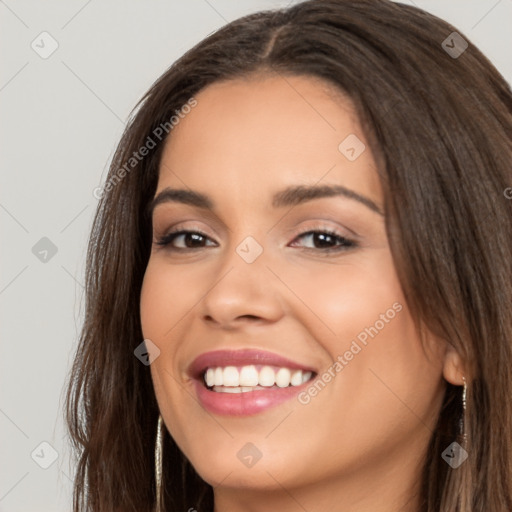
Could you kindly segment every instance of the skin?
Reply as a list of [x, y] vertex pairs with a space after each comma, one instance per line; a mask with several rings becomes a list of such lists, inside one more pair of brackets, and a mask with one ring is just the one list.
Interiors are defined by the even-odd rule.
[[[161, 203], [153, 210], [154, 241], [176, 227], [206, 234], [193, 249], [172, 252], [172, 246], [186, 248], [187, 239], [180, 235], [169, 247], [153, 246], [141, 293], [141, 317], [144, 337], [153, 341], [162, 353], [150, 366], [156, 395], [166, 427], [202, 478], [215, 488], [215, 511], [359, 511], [389, 512], [418, 510], [417, 494], [421, 463], [440, 409], [446, 381], [462, 385], [460, 361], [450, 346], [427, 333], [422, 343], [408, 310], [391, 255], [383, 216], [356, 200], [341, 196], [325, 197], [282, 209], [270, 205], [273, 193], [289, 185], [335, 184], [343, 186], [374, 201], [383, 211], [383, 196], [372, 151], [349, 99], [314, 77], [257, 75], [210, 85], [196, 96], [198, 104], [173, 130], [164, 150], [156, 196], [166, 187], [191, 189], [208, 195], [215, 205], [209, 210], [174, 202]], [[295, 399], [255, 415], [238, 418], [212, 414], [202, 409], [186, 369], [198, 355], [211, 350], [249, 348], [267, 350], [317, 368], [320, 375], [347, 351], [358, 334], [378, 320], [396, 302], [403, 307], [306, 405]], [[357, 246], [326, 254], [319, 239], [302, 233], [326, 228], [357, 242]], [[244, 262], [235, 249], [249, 235], [263, 247], [263, 253], [251, 264]], [[367, 147], [355, 161], [349, 161], [337, 147], [350, 134], [355, 134]], [[236, 453], [249, 441], [263, 454], [251, 469], [242, 464]], [[328, 238], [327, 246], [339, 246], [337, 239]]]

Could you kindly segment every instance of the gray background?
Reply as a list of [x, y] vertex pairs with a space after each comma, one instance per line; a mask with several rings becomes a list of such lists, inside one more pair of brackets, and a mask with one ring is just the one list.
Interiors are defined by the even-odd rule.
[[[71, 482], [73, 474], [62, 417], [63, 387], [76, 345], [83, 314], [83, 277], [86, 243], [97, 201], [91, 193], [105, 178], [106, 170], [131, 108], [150, 85], [181, 54], [212, 31], [242, 15], [262, 9], [284, 6], [290, 1], [255, 0], [239, 2], [227, 0], [152, 1], [130, 0], [62, 0], [30, 1], [0, 0], [0, 45], [3, 63], [0, 74], [1, 154], [0, 222], [2, 227], [0, 293], [2, 311], [0, 357], [0, 512], [63, 511], [71, 510]], [[414, 0], [403, 0], [438, 15], [456, 26], [491, 59], [508, 81], [512, 82], [512, 0]], [[50, 40], [38, 37], [46, 30], [60, 46], [45, 60], [30, 46], [33, 40], [41, 52], [50, 50]], [[52, 449], [39, 443], [48, 442], [59, 456], [47, 470], [39, 466], [51, 463]], [[58, 250], [53, 256], [49, 251], [42, 238], [47, 237]]]

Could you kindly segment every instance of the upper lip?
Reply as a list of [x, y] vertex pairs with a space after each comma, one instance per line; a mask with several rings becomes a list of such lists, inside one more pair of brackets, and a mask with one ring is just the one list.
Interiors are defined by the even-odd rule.
[[196, 379], [200, 378], [207, 368], [216, 367], [256, 365], [265, 365], [283, 367], [293, 369], [310, 371], [315, 374], [316, 370], [307, 365], [289, 359], [285, 357], [271, 352], [254, 349], [239, 349], [235, 350], [220, 350], [212, 351], [201, 354], [193, 360], [189, 367], [188, 372], [190, 376]]

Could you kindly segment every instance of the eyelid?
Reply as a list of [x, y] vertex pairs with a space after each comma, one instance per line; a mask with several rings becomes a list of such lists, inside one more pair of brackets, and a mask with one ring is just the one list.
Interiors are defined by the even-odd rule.
[[[324, 218], [310, 218], [302, 223], [298, 234], [302, 234], [306, 231], [317, 231], [324, 230], [334, 232], [336, 232], [338, 236], [356, 241], [361, 240], [361, 236], [356, 232], [345, 225], [340, 223], [339, 220]], [[290, 233], [296, 232], [296, 227], [290, 229]]]
[[[356, 232], [345, 226], [341, 227], [335, 227], [327, 225], [327, 221], [324, 219], [309, 219], [304, 227], [298, 229], [294, 226], [285, 232], [285, 237], [297, 237], [305, 234], [309, 231], [317, 231], [324, 230], [334, 232], [339, 236], [345, 238], [353, 239], [357, 241], [361, 238]], [[217, 233], [213, 235], [207, 233], [206, 230], [196, 224], [188, 225], [187, 222], [195, 222], [186, 220], [178, 223], [170, 228], [162, 230], [162, 234], [154, 237], [162, 238], [172, 233], [175, 233], [181, 231], [195, 231], [210, 238], [218, 237]], [[348, 233], [344, 235], [343, 231], [347, 231]]]
[[155, 230], [154, 237], [157, 238], [161, 238], [173, 233], [181, 231], [190, 231], [197, 232], [205, 236], [210, 238], [214, 238], [218, 236], [211, 230], [215, 234], [209, 234], [207, 229], [200, 227], [196, 224], [187, 225], [187, 222], [194, 222], [192, 221], [183, 221], [171, 227], [161, 230], [161, 234], [158, 234], [158, 230]]

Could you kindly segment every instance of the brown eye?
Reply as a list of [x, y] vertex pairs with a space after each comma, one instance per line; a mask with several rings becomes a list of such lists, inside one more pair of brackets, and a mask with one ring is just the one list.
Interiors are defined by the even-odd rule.
[[[156, 243], [161, 246], [171, 246], [172, 249], [180, 250], [184, 250], [204, 247], [203, 242], [210, 238], [201, 232], [193, 231], [180, 230], [178, 231], [169, 233], [157, 241]], [[180, 240], [180, 246], [175, 245], [176, 240]]]
[[344, 250], [356, 246], [356, 243], [335, 232], [327, 230], [312, 230], [301, 234], [294, 240], [305, 239], [309, 239], [312, 243], [313, 247], [306, 247], [306, 249], [314, 250], [317, 249], [324, 252]]

